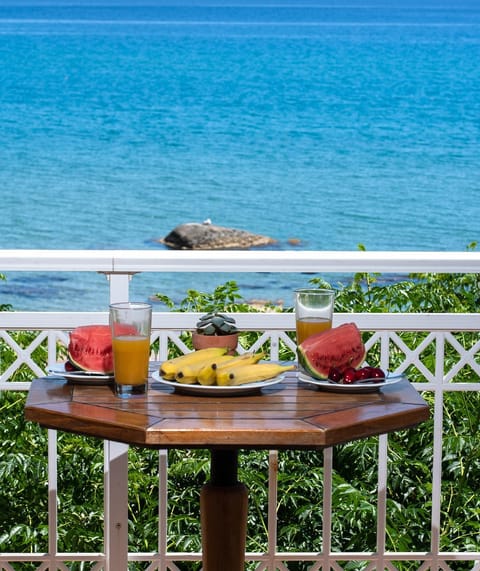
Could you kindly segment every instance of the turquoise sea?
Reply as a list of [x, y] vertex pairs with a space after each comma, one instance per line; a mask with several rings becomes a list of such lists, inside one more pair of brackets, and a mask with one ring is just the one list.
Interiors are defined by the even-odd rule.
[[[163, 249], [157, 241], [180, 223], [211, 219], [213, 223], [268, 235], [277, 240], [276, 248], [287, 249], [291, 238], [300, 239], [300, 248], [311, 250], [355, 250], [360, 243], [370, 250], [462, 250], [480, 238], [480, 3], [476, 0], [350, 0], [346, 2], [307, 0], [164, 0], [97, 0], [3, 0], [0, 6], [0, 248], [97, 249]], [[7, 273], [7, 282], [0, 282], [0, 303], [11, 303], [16, 310], [105, 309], [107, 300], [103, 277]], [[197, 275], [145, 276], [134, 280], [134, 297], [145, 299], [158, 290], [178, 300], [189, 286], [207, 291], [227, 277]], [[291, 288], [306, 283], [308, 276], [241, 276], [241, 291], [247, 299], [291, 300]]]

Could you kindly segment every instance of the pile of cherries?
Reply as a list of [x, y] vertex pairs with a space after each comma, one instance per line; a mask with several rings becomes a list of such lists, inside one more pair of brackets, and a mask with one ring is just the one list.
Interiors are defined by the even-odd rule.
[[385, 374], [383, 370], [377, 367], [367, 366], [357, 369], [350, 367], [343, 372], [339, 369], [335, 367], [331, 367], [328, 377], [330, 381], [341, 384], [349, 384], [367, 382], [374, 382], [376, 383], [385, 381]]

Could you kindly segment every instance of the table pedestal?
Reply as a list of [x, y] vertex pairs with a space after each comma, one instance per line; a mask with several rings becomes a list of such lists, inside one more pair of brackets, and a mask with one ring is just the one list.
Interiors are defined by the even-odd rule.
[[200, 503], [202, 538], [203, 564], [203, 571], [244, 571], [245, 559], [247, 513], [247, 488], [237, 480], [238, 451], [234, 450], [211, 449], [211, 481], [203, 486], [201, 492]]

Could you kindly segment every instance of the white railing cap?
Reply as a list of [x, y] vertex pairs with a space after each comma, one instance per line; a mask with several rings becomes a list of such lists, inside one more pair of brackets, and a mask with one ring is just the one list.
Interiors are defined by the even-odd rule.
[[157, 250], [0, 250], [0, 271], [96, 271], [109, 273], [164, 272], [326, 272], [338, 273], [359, 272], [408, 273], [436, 272], [453, 273], [480, 273], [480, 252], [473, 251], [465, 252], [385, 251], [306, 251], [302, 250], [278, 251], [257, 251], [205, 250], [199, 251]]

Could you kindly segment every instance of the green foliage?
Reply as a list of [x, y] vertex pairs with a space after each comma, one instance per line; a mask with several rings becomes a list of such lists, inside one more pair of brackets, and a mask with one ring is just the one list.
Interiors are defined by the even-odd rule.
[[[413, 273], [404, 277], [394, 276], [384, 276], [379, 274], [357, 273], [349, 284], [340, 286], [336, 300], [335, 311], [340, 312], [351, 312], [388, 313], [392, 312], [425, 313], [474, 313], [478, 311], [480, 299], [480, 274], [449, 274]], [[323, 280], [312, 278], [311, 283], [317, 283], [324, 284]], [[476, 243], [471, 243], [468, 248], [472, 250], [476, 248]]]
[[[166, 295], [159, 293], [155, 294], [156, 299], [172, 311], [202, 313], [255, 313], [259, 310], [240, 295], [238, 284], [234, 281], [228, 281], [223, 284], [219, 285], [211, 292], [200, 292], [192, 289], [187, 291], [187, 296], [176, 305], [174, 301]], [[251, 347], [261, 336], [262, 332], [250, 331], [239, 333], [239, 344], [245, 348]], [[292, 352], [282, 344], [280, 348], [280, 360], [291, 360], [295, 358]], [[280, 307], [270, 304], [265, 304], [264, 311], [283, 311]], [[191, 348], [191, 333], [183, 333], [182, 340]], [[179, 353], [178, 348], [172, 344], [169, 348], [169, 356], [174, 357]], [[269, 350], [269, 342], [268, 341], [263, 348], [268, 354]]]
[[158, 293], [154, 295], [158, 300], [172, 310], [187, 312], [211, 312], [222, 311], [227, 313], [232, 312], [242, 312], [253, 311], [252, 307], [244, 300], [239, 292], [238, 285], [233, 281], [227, 281], [226, 283], [218, 286], [211, 292], [201, 292], [191, 289], [187, 291], [187, 295], [177, 306], [173, 300], [164, 294]]
[[0, 392], [0, 413], [2, 420], [0, 427], [2, 444], [0, 448], [0, 478], [2, 482], [0, 489], [0, 550], [5, 551], [45, 551], [47, 547], [47, 496], [46, 481], [47, 463], [44, 433], [38, 426], [27, 427], [23, 419], [24, 394]]
[[[0, 451], [0, 476], [4, 484], [0, 489], [0, 549], [4, 551], [47, 551], [46, 432], [23, 420], [24, 395], [4, 392], [0, 394], [2, 444]], [[444, 394], [444, 423], [440, 549], [446, 551], [477, 550], [480, 536], [480, 500], [478, 492], [480, 477], [480, 452], [477, 441], [480, 428], [480, 394], [451, 391]], [[433, 424], [432, 419], [416, 428], [388, 435], [387, 549], [402, 551], [429, 551], [431, 539], [429, 525], [431, 511]], [[480, 305], [480, 284], [478, 275], [415, 274], [388, 281], [384, 276], [359, 273], [347, 284], [338, 284], [335, 311], [340, 312], [477, 312]], [[102, 549], [103, 473], [102, 444], [96, 440], [59, 433], [59, 550], [97, 551]], [[378, 438], [370, 438], [334, 447], [332, 546], [334, 550], [375, 551]], [[279, 453], [278, 547], [286, 551], [314, 551], [322, 549], [323, 456], [321, 452], [283, 451]], [[209, 454], [206, 450], [168, 451], [168, 549], [182, 551], [199, 551], [199, 490], [209, 477]], [[129, 532], [130, 550], [147, 551], [156, 549], [158, 522], [158, 452], [130, 448]], [[267, 504], [268, 452], [250, 451], [240, 455], [240, 478], [250, 490], [247, 550], [265, 550], [267, 538]], [[172, 311], [206, 312], [221, 311], [229, 313], [259, 311], [242, 298], [235, 282], [228, 282], [207, 293], [190, 290], [178, 305], [160, 293], [156, 297]], [[468, 350], [479, 340], [479, 332], [454, 333], [453, 339]], [[408, 347], [415, 348], [426, 338], [427, 333], [403, 332], [399, 336]], [[0, 341], [0, 369], [4, 371], [14, 358], [13, 350]], [[445, 345], [445, 366], [448, 371], [460, 359], [453, 343]], [[422, 363], [430, 371], [435, 371], [435, 351], [432, 343], [421, 354]], [[18, 332], [14, 339], [23, 347], [27, 347], [36, 333]], [[390, 354], [392, 367], [398, 366], [404, 357], [399, 348], [392, 344]], [[457, 372], [454, 382], [469, 382], [473, 373], [467, 366]], [[258, 337], [258, 331], [241, 334], [241, 344], [248, 348]], [[307, 562], [290, 562], [289, 571], [307, 571], [311, 565]], [[200, 563], [178, 564], [181, 571], [200, 571]], [[467, 562], [454, 561], [449, 566], [456, 571], [471, 569]], [[369, 361], [380, 361], [379, 348], [375, 344], [369, 353]], [[43, 364], [47, 349], [40, 345], [34, 358]], [[405, 571], [416, 568], [407, 562], [395, 562], [397, 568]], [[315, 276], [308, 285], [323, 287], [330, 285]], [[22, 369], [18, 380], [31, 377], [31, 372]], [[413, 368], [412, 379], [422, 381], [422, 374]], [[285, 347], [281, 357], [290, 360], [293, 356]], [[345, 568], [360, 569], [364, 564], [350, 563]], [[272, 306], [270, 311], [293, 311]], [[433, 403], [432, 395], [425, 393], [424, 398]], [[130, 569], [140, 570], [142, 566], [133, 564]], [[366, 340], [373, 333], [365, 332]]]

